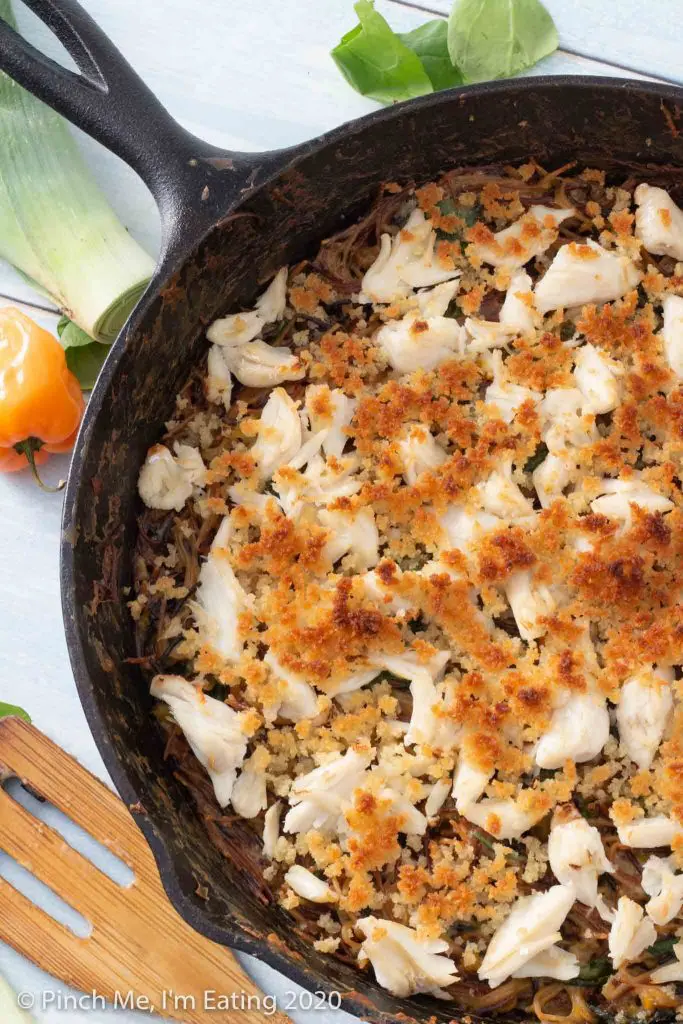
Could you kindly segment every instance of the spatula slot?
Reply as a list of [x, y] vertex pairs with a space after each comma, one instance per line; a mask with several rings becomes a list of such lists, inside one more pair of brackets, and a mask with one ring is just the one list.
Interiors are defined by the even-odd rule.
[[39, 908], [56, 921], [64, 926], [78, 938], [83, 939], [89, 938], [92, 932], [92, 925], [79, 912], [75, 910], [45, 884], [40, 881], [29, 871], [17, 863], [9, 854], [0, 849], [0, 876]]
[[50, 802], [38, 797], [28, 789], [16, 778], [9, 778], [3, 787], [10, 796], [36, 818], [45, 823], [61, 835], [69, 845], [87, 859], [100, 871], [123, 888], [129, 888], [135, 880], [135, 873], [118, 857], [95, 839], [86, 831]]

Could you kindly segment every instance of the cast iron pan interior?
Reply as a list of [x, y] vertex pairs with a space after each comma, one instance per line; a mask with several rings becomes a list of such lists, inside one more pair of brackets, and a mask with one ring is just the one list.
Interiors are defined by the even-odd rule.
[[381, 111], [286, 153], [252, 155], [221, 153], [185, 133], [171, 119], [75, 0], [33, 0], [28, 4], [53, 28], [79, 64], [81, 76], [72, 75], [38, 53], [0, 22], [0, 67], [129, 162], [143, 176], [160, 206], [164, 223], [164, 251], [157, 275], [114, 346], [88, 407], [71, 468], [64, 513], [62, 559], [63, 610], [70, 655], [83, 706], [106, 766], [153, 849], [170, 899], [190, 924], [216, 941], [253, 954], [311, 990], [340, 991], [347, 1009], [371, 1021], [452, 1020], [448, 1005], [433, 999], [398, 1000], [377, 986], [371, 976], [315, 951], [297, 936], [285, 911], [261, 903], [236, 864], [227, 862], [209, 843], [200, 820], [163, 757], [163, 740], [149, 713], [151, 702], [139, 670], [125, 661], [135, 653], [126, 606], [138, 504], [136, 478], [147, 448], [159, 436], [177, 391], [204, 350], [203, 327], [221, 313], [247, 301], [280, 266], [310, 254], [321, 238], [361, 212], [383, 180], [428, 180], [449, 167], [466, 164], [522, 162], [532, 156], [549, 168], [573, 159], [625, 176], [633, 167], [645, 178], [661, 177], [678, 189], [683, 152], [678, 109], [683, 91], [659, 85], [598, 78], [538, 78], [453, 90]]

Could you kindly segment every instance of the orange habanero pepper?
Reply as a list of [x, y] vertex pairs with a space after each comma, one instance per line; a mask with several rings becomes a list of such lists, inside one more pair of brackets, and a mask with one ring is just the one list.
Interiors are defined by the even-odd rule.
[[0, 308], [0, 472], [13, 472], [30, 466], [40, 484], [36, 466], [45, 462], [49, 453], [67, 452], [72, 449], [84, 407], [84, 402], [78, 380], [67, 367], [64, 350], [56, 339], [15, 307]]

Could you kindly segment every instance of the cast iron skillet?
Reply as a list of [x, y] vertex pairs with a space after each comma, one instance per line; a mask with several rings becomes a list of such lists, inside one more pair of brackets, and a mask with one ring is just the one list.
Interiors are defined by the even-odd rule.
[[200, 820], [163, 757], [163, 740], [149, 716], [151, 702], [139, 671], [124, 660], [135, 653], [124, 588], [129, 585], [138, 506], [136, 479], [147, 448], [158, 437], [178, 389], [204, 351], [203, 327], [218, 315], [252, 298], [260, 285], [280, 267], [310, 253], [320, 239], [363, 210], [382, 180], [428, 180], [453, 165], [524, 161], [532, 154], [545, 166], [558, 166], [571, 159], [611, 169], [638, 167], [645, 177], [649, 165], [683, 165], [683, 143], [675, 121], [683, 90], [656, 84], [597, 78], [538, 78], [453, 90], [380, 111], [294, 149], [257, 155], [221, 152], [181, 130], [75, 0], [28, 0], [28, 6], [46, 22], [69, 50], [82, 74], [73, 74], [42, 55], [0, 21], [0, 67], [130, 164], [152, 190], [163, 219], [163, 248], [157, 272], [110, 354], [87, 409], [73, 460], [65, 502], [62, 555], [63, 610], [70, 655], [82, 703], [106, 766], [154, 851], [169, 898], [188, 922], [213, 940], [256, 955], [310, 990], [340, 991], [347, 1009], [373, 1021], [452, 1019], [447, 1004], [428, 998], [406, 1001], [394, 998], [352, 967], [318, 954], [294, 932], [286, 912], [261, 902], [237, 863], [226, 862], [208, 841]]

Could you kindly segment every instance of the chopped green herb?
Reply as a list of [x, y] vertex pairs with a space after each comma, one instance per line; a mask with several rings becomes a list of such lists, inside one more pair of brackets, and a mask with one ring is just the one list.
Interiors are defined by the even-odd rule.
[[566, 984], [577, 986], [595, 986], [602, 985], [613, 974], [613, 969], [610, 959], [606, 958], [596, 958], [581, 966], [578, 976]]
[[665, 959], [674, 955], [674, 948], [680, 940], [677, 936], [671, 936], [657, 941], [647, 949], [647, 952], [657, 960]]
[[524, 472], [531, 473], [540, 465], [541, 465], [548, 455], [548, 446], [543, 442], [541, 442], [534, 453], [527, 461], [524, 466]]
[[588, 820], [592, 817], [591, 813], [585, 800], [579, 793], [574, 795], [574, 802], [581, 815]]

